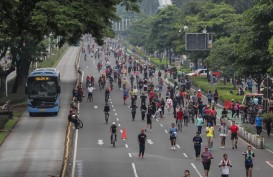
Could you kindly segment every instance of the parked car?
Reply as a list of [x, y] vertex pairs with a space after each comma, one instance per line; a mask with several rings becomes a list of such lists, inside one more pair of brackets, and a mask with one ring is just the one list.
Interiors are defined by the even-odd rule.
[[[207, 74], [208, 70], [206, 69], [197, 69], [197, 70], [191, 73], [185, 74], [188, 76], [192, 76], [190, 77], [195, 76], [207, 76]], [[217, 71], [216, 72], [212, 72], [212, 75], [218, 78], [219, 77], [221, 76], [221, 73]]]

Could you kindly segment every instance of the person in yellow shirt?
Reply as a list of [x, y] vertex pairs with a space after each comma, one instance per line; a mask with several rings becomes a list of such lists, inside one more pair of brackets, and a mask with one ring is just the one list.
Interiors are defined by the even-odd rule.
[[208, 143], [208, 150], [212, 151], [213, 149], [213, 141], [214, 131], [214, 127], [210, 125], [212, 124], [210, 123], [208, 123], [206, 128], [206, 132]]

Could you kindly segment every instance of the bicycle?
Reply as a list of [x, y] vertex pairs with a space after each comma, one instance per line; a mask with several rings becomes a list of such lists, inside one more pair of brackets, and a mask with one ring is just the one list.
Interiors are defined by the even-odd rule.
[[106, 124], [108, 124], [109, 116], [109, 112], [105, 112], [105, 118]]
[[[115, 146], [115, 142], [117, 141], [116, 138], [117, 134], [115, 133], [111, 133], [111, 145], [112, 143], [114, 148]], [[114, 139], [113, 137], [114, 135]]]

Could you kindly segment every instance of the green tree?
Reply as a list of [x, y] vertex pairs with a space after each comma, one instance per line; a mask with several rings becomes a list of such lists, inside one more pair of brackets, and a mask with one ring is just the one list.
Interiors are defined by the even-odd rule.
[[239, 71], [243, 74], [252, 77], [258, 85], [258, 91], [260, 91], [260, 87], [263, 80], [264, 80], [269, 69], [272, 65], [273, 59], [269, 52], [270, 40], [272, 38], [273, 34], [272, 30], [270, 30], [270, 25], [273, 20], [273, 12], [272, 14], [273, 9], [272, 0], [262, 0], [255, 6], [247, 11], [246, 10], [245, 16], [246, 22], [249, 26], [249, 32], [241, 36], [240, 41], [238, 47], [238, 52], [240, 55], [237, 60], [237, 64], [239, 67]]

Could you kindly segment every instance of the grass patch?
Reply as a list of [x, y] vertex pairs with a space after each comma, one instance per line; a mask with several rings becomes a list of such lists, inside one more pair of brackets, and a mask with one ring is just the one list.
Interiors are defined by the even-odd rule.
[[50, 56], [45, 60], [41, 62], [38, 63], [38, 67], [40, 68], [55, 67], [56, 67], [59, 62], [67, 50], [68, 50], [69, 46], [68, 44], [65, 44], [63, 47], [58, 50], [54, 50]]
[[[241, 95], [237, 95], [238, 89], [236, 88], [234, 89], [232, 84], [228, 83], [227, 82], [225, 86], [222, 82], [218, 82], [217, 84], [211, 85], [208, 82], [206, 77], [205, 76], [203, 77], [191, 77], [191, 78], [193, 85], [194, 85], [202, 90], [202, 91], [207, 92], [210, 90], [211, 90], [213, 94], [215, 89], [216, 90], [217, 89], [219, 95], [219, 99], [222, 101], [234, 99], [235, 100], [239, 100], [241, 103], [243, 99], [245, 97]], [[233, 94], [230, 93], [230, 91], [233, 91]]]

